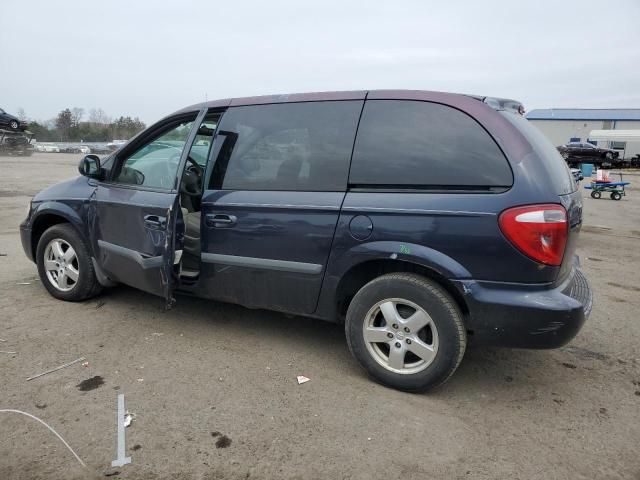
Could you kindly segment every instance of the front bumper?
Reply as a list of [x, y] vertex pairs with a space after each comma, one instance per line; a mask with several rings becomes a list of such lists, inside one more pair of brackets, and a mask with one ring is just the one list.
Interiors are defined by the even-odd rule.
[[474, 344], [490, 345], [519, 348], [557, 348], [567, 343], [576, 336], [591, 312], [592, 304], [592, 294], [588, 281], [576, 264], [566, 279], [559, 285], [554, 288], [542, 288], [538, 286], [492, 282], [466, 281], [457, 281], [456, 285], [466, 301], [469, 311], [468, 329], [473, 332], [470, 341]]
[[20, 225], [20, 236], [23, 249], [27, 257], [34, 263], [34, 259], [32, 245], [32, 232], [30, 224], [28, 220], [24, 220]]

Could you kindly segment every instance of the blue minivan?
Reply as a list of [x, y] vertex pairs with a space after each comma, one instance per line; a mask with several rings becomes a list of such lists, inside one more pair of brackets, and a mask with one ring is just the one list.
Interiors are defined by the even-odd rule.
[[62, 300], [81, 301], [98, 294], [103, 288], [122, 283], [162, 297], [170, 307], [179, 293], [343, 323], [350, 351], [370, 376], [381, 383], [407, 391], [423, 391], [444, 383], [458, 367], [468, 344], [554, 349], [575, 337], [591, 310], [591, 291], [574, 254], [582, 219], [582, 200], [572, 176], [557, 150], [523, 117], [524, 107], [514, 100], [424, 91], [351, 91], [227, 99], [189, 106], [159, 121], [105, 159], [89, 154], [79, 162], [81, 176], [49, 187], [35, 196], [20, 231], [23, 246], [50, 294]]

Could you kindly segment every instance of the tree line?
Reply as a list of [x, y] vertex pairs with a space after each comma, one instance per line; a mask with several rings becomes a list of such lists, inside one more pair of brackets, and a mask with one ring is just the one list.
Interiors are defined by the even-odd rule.
[[70, 142], [107, 142], [117, 139], [128, 139], [147, 127], [138, 117], [122, 116], [115, 118], [111, 118], [100, 108], [91, 108], [86, 116], [83, 108], [74, 107], [62, 109], [54, 119], [44, 122], [29, 119], [21, 107], [18, 111], [17, 117], [28, 122], [28, 130], [32, 132], [37, 140], [41, 142], [51, 141]]

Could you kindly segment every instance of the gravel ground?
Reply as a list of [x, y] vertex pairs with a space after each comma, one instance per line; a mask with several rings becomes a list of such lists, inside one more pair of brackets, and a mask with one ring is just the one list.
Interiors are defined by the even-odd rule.
[[[640, 479], [640, 327], [637, 310], [640, 305], [640, 199], [637, 186], [620, 202], [585, 197], [585, 222], [578, 251], [594, 292], [594, 313], [571, 345], [552, 351], [469, 348], [457, 374], [442, 388], [430, 394], [406, 394], [371, 383], [348, 353], [341, 326], [181, 296], [175, 309], [165, 313], [162, 300], [126, 287], [117, 287], [92, 300], [75, 304], [53, 300], [39, 282], [35, 266], [26, 259], [19, 244], [18, 225], [26, 214], [30, 196], [50, 183], [76, 175], [77, 155], [39, 154], [29, 158], [0, 157], [0, 327], [0, 350], [19, 352], [15, 355], [0, 353], [0, 408], [18, 409], [34, 414], [58, 430], [89, 468], [84, 469], [43, 425], [17, 414], [0, 414], [0, 479], [104, 478], [105, 474], [124, 479], [346, 478], [603, 479]], [[137, 415], [126, 432], [131, 465], [111, 469], [116, 447], [116, 394], [124, 392], [127, 409]], [[27, 383], [27, 377], [85, 355], [89, 366], [77, 364]], [[298, 386], [295, 375], [308, 376], [312, 381]]]

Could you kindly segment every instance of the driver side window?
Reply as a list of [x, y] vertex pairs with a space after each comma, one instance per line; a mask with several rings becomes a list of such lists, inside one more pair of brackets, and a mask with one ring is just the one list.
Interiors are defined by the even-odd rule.
[[173, 189], [181, 156], [193, 124], [193, 120], [188, 120], [173, 125], [151, 141], [140, 148], [122, 161], [120, 170], [113, 181], [119, 183], [137, 185], [154, 188]]

